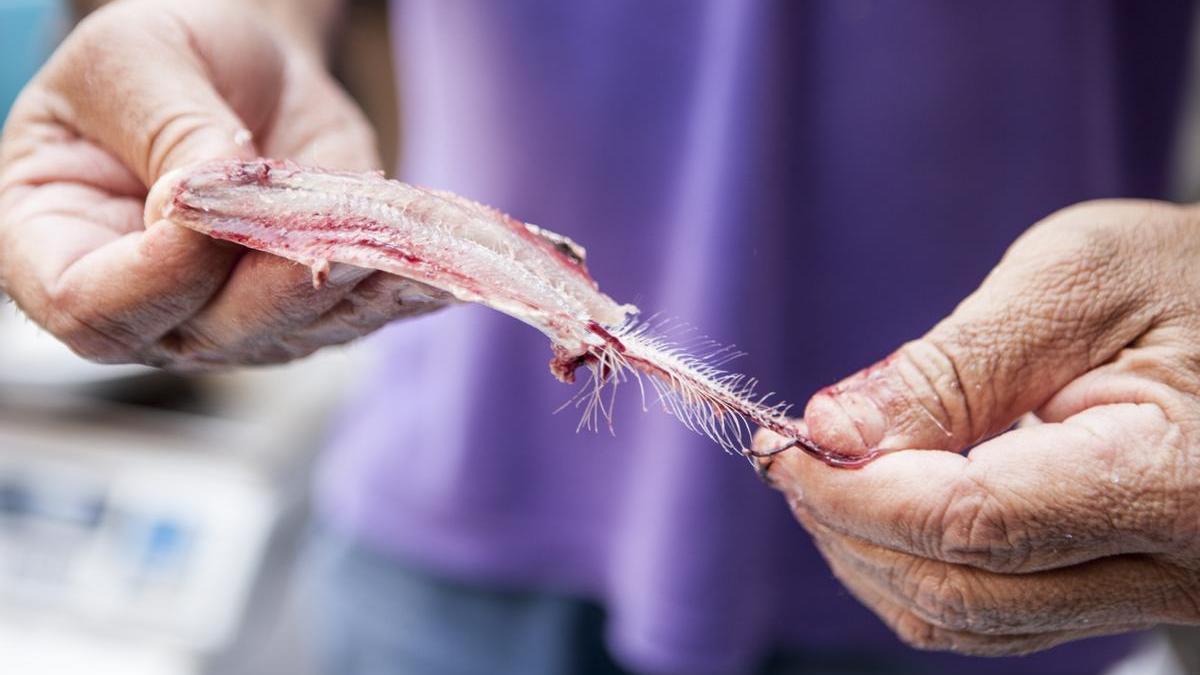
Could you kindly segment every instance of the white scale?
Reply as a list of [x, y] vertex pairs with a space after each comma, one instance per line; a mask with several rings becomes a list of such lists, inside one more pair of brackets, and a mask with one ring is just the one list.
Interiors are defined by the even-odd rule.
[[17, 416], [0, 410], [0, 673], [97, 673], [99, 664], [109, 663], [106, 673], [190, 674], [203, 656], [228, 644], [236, 631], [277, 510], [268, 485], [243, 466], [206, 455], [213, 447], [200, 432], [191, 437], [178, 435], [190, 425], [203, 432], [207, 424], [172, 424], [173, 434], [72, 420], [66, 411], [53, 412], [54, 420], [27, 409]]
[[[339, 350], [281, 369], [245, 371], [209, 382], [225, 409], [202, 415], [110, 403], [87, 393], [115, 385], [136, 391], [158, 374], [138, 367], [100, 366], [83, 361], [36, 328], [4, 301], [0, 311], [0, 445], [0, 673], [30, 675], [205, 675], [243, 671], [228, 664], [247, 637], [270, 633], [281, 612], [262, 590], [290, 574], [287, 545], [279, 543], [282, 520], [295, 531], [307, 492], [306, 470], [326, 411], [355, 367]], [[270, 672], [295, 672], [299, 654], [279, 654], [288, 664]], [[248, 672], [263, 673], [267, 666], [256, 661]], [[247, 612], [264, 625], [247, 626]]]

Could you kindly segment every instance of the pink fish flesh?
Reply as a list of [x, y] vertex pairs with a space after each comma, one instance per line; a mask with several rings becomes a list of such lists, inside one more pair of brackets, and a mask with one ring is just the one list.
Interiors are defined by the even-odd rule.
[[147, 200], [147, 223], [164, 217], [181, 226], [307, 265], [314, 270], [314, 283], [321, 283], [330, 263], [341, 263], [393, 273], [442, 292], [429, 295], [483, 304], [537, 328], [552, 341], [551, 372], [562, 381], [573, 382], [576, 368], [588, 366], [592, 384], [571, 400], [585, 409], [581, 426], [597, 427], [603, 417], [611, 424], [612, 396], [603, 396], [603, 388], [647, 375], [661, 405], [689, 428], [709, 436], [726, 449], [746, 454], [754, 423], [792, 439], [792, 443], [830, 463], [849, 466], [863, 463], [816, 446], [786, 414], [787, 406], [754, 394], [756, 381], [721, 369], [735, 353], [708, 345], [708, 354], [694, 355], [636, 319], [637, 307], [618, 303], [601, 291], [586, 269], [584, 250], [567, 238], [517, 220], [497, 210], [453, 194], [386, 179], [381, 174], [331, 171], [271, 160], [213, 162], [170, 173], [155, 183]]

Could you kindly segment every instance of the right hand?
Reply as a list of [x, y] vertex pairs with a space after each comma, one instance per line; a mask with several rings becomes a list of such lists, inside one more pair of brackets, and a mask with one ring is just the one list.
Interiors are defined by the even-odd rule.
[[[912, 646], [987, 655], [1028, 653], [1080, 638], [1139, 630], [1158, 624], [1200, 625], [1200, 307], [1200, 208], [1143, 200], [1104, 200], [1075, 205], [1045, 219], [1017, 241], [979, 288], [924, 336], [900, 347], [891, 357], [815, 395], [804, 411], [810, 439], [844, 456], [882, 455], [856, 471], [832, 468], [793, 447], [764, 460], [767, 479], [784, 493], [799, 521], [809, 530], [839, 580]], [[782, 447], [784, 439], [763, 431], [756, 440], [759, 450]]]
[[282, 362], [366, 334], [395, 318], [430, 308], [397, 303], [402, 278], [336, 264], [325, 287], [314, 289], [307, 268], [270, 255], [219, 242], [164, 221], [142, 223], [147, 187], [168, 170], [211, 159], [271, 156], [357, 171], [379, 168], [372, 133], [363, 115], [323, 68], [321, 56], [287, 34], [250, 3], [129, 0], [110, 4], [81, 23], [17, 99], [0, 142], [0, 283], [26, 314], [83, 356], [102, 362], [136, 362], [185, 369], [244, 363]]

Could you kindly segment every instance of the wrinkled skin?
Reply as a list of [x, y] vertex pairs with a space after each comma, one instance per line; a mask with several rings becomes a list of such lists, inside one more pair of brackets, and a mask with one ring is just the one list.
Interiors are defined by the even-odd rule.
[[[764, 460], [767, 478], [782, 491], [845, 585], [913, 646], [987, 654], [1022, 653], [1083, 637], [1157, 624], [1200, 622], [1200, 262], [1200, 217], [1194, 209], [1140, 201], [1083, 204], [1049, 218], [1020, 240], [979, 291], [925, 337], [900, 349], [894, 358], [813, 398], [804, 415], [814, 441], [849, 455], [880, 447], [891, 452], [858, 471], [833, 469], [794, 449]], [[0, 277], [6, 290], [31, 317], [85, 356], [102, 361], [136, 361], [182, 368], [287, 360], [361, 334], [416, 309], [395, 303], [396, 278], [349, 268], [333, 269], [327, 286], [313, 290], [308, 268], [141, 217], [146, 188], [168, 170], [211, 159], [274, 156], [333, 168], [370, 169], [377, 165], [369, 130], [359, 113], [324, 72], [318, 58], [243, 3], [131, 0], [113, 4], [81, 25], [19, 98], [0, 143]], [[1001, 433], [1031, 411], [1041, 422]], [[778, 448], [780, 440], [763, 431], [757, 449]], [[236, 142], [244, 127], [254, 141]]]
[[323, 289], [313, 289], [310, 269], [278, 258], [214, 240], [163, 221], [142, 223], [146, 188], [168, 170], [211, 159], [273, 156], [346, 169], [378, 169], [372, 133], [361, 114], [325, 71], [319, 54], [248, 2], [176, 2], [164, 0], [132, 0], [113, 4], [93, 14], [74, 31], [16, 101], [0, 146], [0, 277], [6, 291], [30, 317], [85, 357], [106, 362], [139, 362], [184, 369], [290, 360], [324, 346], [356, 338], [395, 318], [428, 309], [396, 302], [403, 279], [336, 265]]
[[[1200, 616], [1200, 210], [1154, 202], [1110, 201], [1081, 204], [1051, 216], [1020, 238], [980, 288], [924, 337], [901, 347], [893, 357], [815, 396], [805, 409], [805, 421], [815, 441], [851, 454], [878, 447], [888, 453], [858, 471], [831, 468], [794, 449], [764, 461], [765, 476], [784, 493], [800, 522], [811, 532], [837, 577], [903, 639], [914, 647], [991, 655], [1026, 653], [1087, 636], [1122, 632], [1161, 623], [1196, 624]], [[778, 447], [779, 439], [761, 431], [757, 448]]]

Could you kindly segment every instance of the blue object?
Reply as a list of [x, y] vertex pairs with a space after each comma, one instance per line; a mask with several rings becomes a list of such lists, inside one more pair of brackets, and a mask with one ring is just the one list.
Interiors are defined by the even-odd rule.
[[49, 55], [65, 31], [67, 15], [63, 0], [0, 0], [0, 118], [6, 119], [11, 106], [21, 89]]

